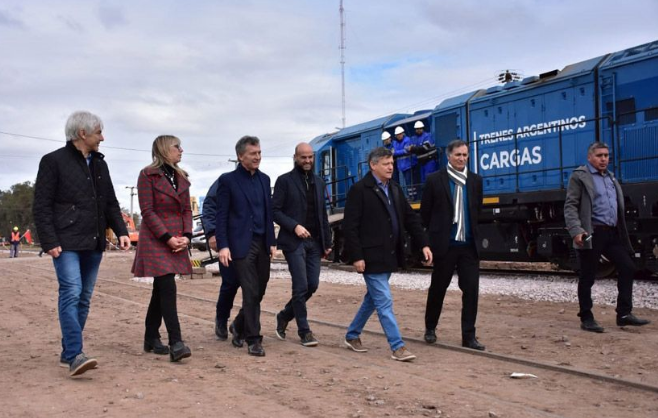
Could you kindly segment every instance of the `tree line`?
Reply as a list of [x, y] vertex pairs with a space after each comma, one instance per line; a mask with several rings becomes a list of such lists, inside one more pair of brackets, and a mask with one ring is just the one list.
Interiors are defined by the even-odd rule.
[[[24, 234], [26, 230], [30, 230], [32, 239], [38, 243], [38, 231], [36, 231], [32, 210], [34, 195], [34, 183], [29, 181], [13, 185], [7, 190], [0, 190], [0, 236], [8, 240], [13, 227], [17, 226], [21, 234]], [[133, 216], [136, 225], [139, 226], [140, 217], [137, 212]], [[122, 207], [123, 212], [128, 213], [130, 212]]]
[[8, 238], [14, 226], [18, 227], [22, 235], [28, 228], [31, 232], [33, 240], [38, 241], [34, 220], [32, 213], [32, 207], [34, 196], [34, 184], [28, 180], [27, 182], [19, 183], [11, 186], [9, 190], [0, 190], [0, 236]]

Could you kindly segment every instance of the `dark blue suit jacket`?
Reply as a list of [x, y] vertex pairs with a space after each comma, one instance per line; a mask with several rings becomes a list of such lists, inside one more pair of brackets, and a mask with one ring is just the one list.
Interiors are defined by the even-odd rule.
[[[295, 251], [303, 241], [294, 232], [295, 227], [306, 220], [307, 207], [305, 186], [297, 169], [293, 170], [280, 176], [275, 183], [273, 198], [273, 206], [274, 220], [280, 227], [279, 235], [277, 240], [279, 248], [284, 251]], [[319, 238], [324, 252], [331, 247], [331, 233], [329, 227], [324, 197], [325, 183], [319, 176], [312, 173], [315, 183], [315, 199], [317, 214], [316, 214], [320, 231], [320, 237], [312, 237]]]
[[[253, 236], [253, 219], [255, 215], [252, 210], [253, 206], [250, 196], [245, 191], [252, 187], [247, 177], [239, 170], [245, 170], [240, 166], [236, 170], [221, 175], [218, 180], [216, 228], [215, 232], [218, 249], [229, 248], [233, 260], [247, 257]], [[270, 178], [258, 170], [254, 175], [259, 176], [265, 198], [265, 243], [268, 248], [276, 245], [274, 233], [271, 195], [270, 188]]]

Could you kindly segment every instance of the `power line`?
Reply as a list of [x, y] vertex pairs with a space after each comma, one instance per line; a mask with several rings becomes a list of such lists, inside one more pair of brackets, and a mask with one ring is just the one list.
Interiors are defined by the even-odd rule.
[[461, 87], [461, 88], [446, 92], [434, 97], [427, 99], [398, 108], [384, 114], [377, 116], [379, 117], [386, 116], [392, 113], [396, 113], [404, 110], [410, 108], [416, 108], [420, 107], [426, 103], [434, 103], [438, 101], [443, 98], [452, 97], [461, 93], [470, 91], [472, 89], [495, 82], [495, 78], [488, 78], [467, 86]]
[[[64, 143], [67, 141], [28, 135], [8, 132], [0, 131], [0, 134], [11, 136], [33, 139], [54, 142]], [[195, 156], [212, 157], [222, 157], [231, 158], [236, 156], [233, 154], [219, 154], [199, 153], [185, 152], [185, 155]], [[121, 150], [129, 151], [146, 152], [151, 153], [151, 150], [140, 149], [111, 146], [107, 145], [103, 145], [103, 148]], [[267, 155], [267, 158], [289, 158], [289, 156], [285, 156]]]

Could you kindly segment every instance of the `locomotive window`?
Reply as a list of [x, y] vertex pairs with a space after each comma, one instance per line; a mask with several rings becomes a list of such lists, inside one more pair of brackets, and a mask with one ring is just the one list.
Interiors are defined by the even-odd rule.
[[443, 115], [436, 119], [437, 134], [436, 138], [445, 141], [446, 143], [458, 136], [457, 117], [458, 117], [457, 113], [451, 113], [446, 115]]
[[[632, 124], [636, 122], [635, 101], [634, 97], [633, 98], [625, 99], [616, 102], [616, 112], [615, 117], [617, 121], [618, 125], [623, 125]], [[612, 103], [608, 102], [606, 105], [606, 110], [611, 113], [612, 110]]]
[[331, 174], [331, 159], [330, 152], [328, 149], [327, 151], [323, 151], [322, 156], [322, 174], [326, 176], [332, 175]]
[[644, 115], [645, 113], [645, 121], [649, 121], [656, 120], [658, 119], [658, 107], [656, 107], [649, 109], [645, 110]]

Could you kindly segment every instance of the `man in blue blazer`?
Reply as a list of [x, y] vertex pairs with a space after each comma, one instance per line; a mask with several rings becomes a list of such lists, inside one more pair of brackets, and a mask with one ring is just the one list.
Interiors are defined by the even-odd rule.
[[262, 346], [262, 337], [260, 333], [260, 303], [265, 293], [270, 273], [270, 259], [276, 251], [270, 190], [270, 178], [258, 169], [261, 161], [261, 151], [259, 138], [252, 136], [244, 136], [236, 143], [236, 152], [239, 162], [238, 167], [232, 172], [223, 174], [219, 179], [217, 199], [216, 238], [220, 263], [227, 267], [232, 263], [242, 289], [243, 301], [242, 308], [228, 330], [233, 334], [233, 344], [237, 347], [241, 346], [240, 336], [244, 336], [248, 346], [248, 354], [256, 356], [264, 356], [265, 352]]
[[318, 345], [318, 341], [313, 335], [308, 324], [306, 302], [319, 287], [320, 260], [331, 252], [331, 233], [329, 226], [324, 197], [325, 184], [323, 180], [312, 172], [314, 156], [312, 147], [306, 143], [299, 143], [295, 149], [293, 170], [280, 176], [276, 182], [273, 195], [273, 206], [274, 220], [280, 227], [277, 243], [287, 261], [292, 280], [292, 298], [277, 315], [276, 335], [281, 339], [285, 339], [287, 324], [295, 318], [302, 346], [310, 347]]

